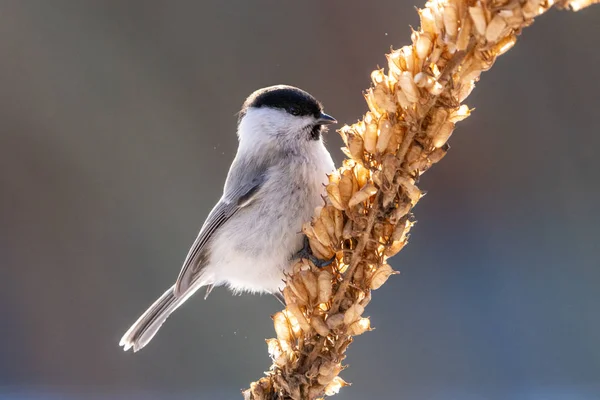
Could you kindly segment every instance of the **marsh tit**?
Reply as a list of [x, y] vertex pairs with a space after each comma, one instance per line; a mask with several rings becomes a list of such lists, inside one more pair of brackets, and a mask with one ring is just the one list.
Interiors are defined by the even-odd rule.
[[237, 134], [239, 141], [238, 151], [228, 173], [222, 197], [209, 214], [186, 257], [175, 284], [150, 306], [124, 335], [119, 343], [124, 349], [138, 351], [150, 341], [171, 313], [202, 287], [207, 287], [207, 295], [214, 286], [226, 285], [234, 292], [270, 293], [278, 295], [284, 284], [284, 272], [289, 271], [294, 257], [303, 247], [302, 223], [310, 220], [315, 208], [323, 203], [324, 185], [327, 181], [327, 174], [334, 170], [334, 164], [322, 141], [323, 127], [338, 121], [323, 112], [322, 105], [310, 94], [293, 86], [278, 85], [257, 90], [246, 99], [239, 114]]

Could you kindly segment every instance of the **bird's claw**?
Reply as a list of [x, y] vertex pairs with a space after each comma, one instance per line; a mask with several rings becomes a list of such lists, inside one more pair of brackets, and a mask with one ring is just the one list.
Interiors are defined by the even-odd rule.
[[331, 259], [327, 260], [321, 260], [314, 256], [310, 247], [308, 236], [304, 236], [303, 244], [303, 248], [294, 255], [293, 259], [304, 259], [308, 260], [318, 268], [322, 268], [330, 265], [336, 259], [335, 254]]

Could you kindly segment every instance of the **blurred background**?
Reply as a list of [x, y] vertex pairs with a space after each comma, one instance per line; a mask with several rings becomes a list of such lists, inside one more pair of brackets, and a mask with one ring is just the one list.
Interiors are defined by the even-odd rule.
[[[0, 399], [233, 399], [270, 366], [264, 339], [273, 335], [270, 316], [280, 308], [272, 296], [233, 296], [222, 287], [205, 301], [198, 295], [175, 314], [146, 349], [134, 355], [118, 348], [118, 339], [142, 311], [175, 280], [185, 254], [217, 198], [236, 149], [236, 114], [246, 96], [259, 87], [281, 83], [296, 85], [314, 94], [339, 121], [353, 123], [367, 110], [360, 91], [368, 87], [372, 68], [386, 65], [384, 52], [408, 43], [411, 26], [419, 26], [414, 2], [345, 0], [289, 2], [257, 1], [127, 1], [3, 0], [0, 4]], [[418, 205], [411, 243], [391, 263], [403, 273], [376, 292], [367, 312], [377, 330], [358, 338], [350, 349], [343, 377], [354, 385], [341, 391], [340, 399], [583, 399], [600, 399], [600, 290], [600, 239], [599, 78], [600, 6], [575, 13], [553, 11], [539, 19], [481, 81], [467, 102], [477, 110], [453, 135], [449, 155], [422, 178], [421, 187], [429, 193]], [[326, 140], [339, 166], [342, 159], [340, 138], [332, 131]]]

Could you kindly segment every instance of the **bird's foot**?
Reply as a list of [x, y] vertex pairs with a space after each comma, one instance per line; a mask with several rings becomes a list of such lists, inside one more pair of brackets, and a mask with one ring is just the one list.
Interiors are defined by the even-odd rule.
[[331, 259], [327, 260], [321, 260], [314, 256], [310, 247], [308, 236], [304, 236], [303, 248], [294, 255], [292, 259], [304, 259], [308, 260], [318, 268], [322, 268], [330, 265], [335, 259], [335, 254]]

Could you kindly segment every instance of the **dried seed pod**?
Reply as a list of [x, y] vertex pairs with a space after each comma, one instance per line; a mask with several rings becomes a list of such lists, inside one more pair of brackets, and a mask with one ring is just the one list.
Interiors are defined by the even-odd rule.
[[427, 33], [431, 34], [438, 33], [433, 15], [429, 8], [425, 8], [423, 9], [419, 9], [418, 12], [420, 19], [420, 25], [422, 30]]
[[344, 321], [344, 314], [340, 313], [329, 316], [325, 322], [330, 329], [335, 329], [342, 325]]
[[449, 112], [445, 109], [440, 108], [432, 114], [431, 120], [426, 130], [426, 135], [431, 138], [437, 137], [436, 136], [443, 125], [447, 120], [449, 116]]
[[348, 202], [354, 193], [353, 175], [351, 170], [345, 170], [342, 174], [339, 185], [340, 196], [343, 204], [347, 207]]
[[440, 128], [437, 133], [432, 139], [432, 145], [435, 147], [440, 147], [446, 144], [454, 129], [454, 122], [446, 121]]
[[411, 204], [409, 203], [404, 202], [399, 204], [398, 205], [394, 211], [391, 216], [390, 221], [392, 224], [396, 224], [404, 217], [408, 214], [411, 208]]
[[391, 54], [386, 55], [388, 62], [388, 66], [390, 73], [394, 79], [398, 80], [397, 79], [402, 70], [400, 66], [400, 60], [399, 60], [401, 55], [400, 51], [396, 50], [395, 50], [390, 53]]
[[387, 147], [386, 152], [396, 154], [401, 143], [404, 135], [404, 128], [399, 124], [397, 124], [392, 127], [392, 134], [388, 143]]
[[352, 233], [353, 231], [353, 221], [350, 219], [348, 219], [345, 224], [344, 226], [343, 233], [342, 235], [344, 239], [349, 239], [353, 237]]
[[404, 110], [410, 107], [414, 104], [410, 102], [405, 94], [401, 89], [399, 86], [396, 91], [396, 97], [398, 102]]
[[458, 14], [456, 6], [451, 3], [445, 5], [443, 12], [443, 20], [446, 33], [450, 38], [455, 38], [458, 32]]
[[415, 162], [421, 158], [422, 158], [423, 150], [423, 146], [421, 145], [417, 142], [415, 142], [409, 149], [407, 153], [405, 158], [406, 162], [410, 164]]
[[395, 255], [400, 251], [401, 251], [406, 244], [407, 242], [404, 240], [400, 241], [394, 241], [390, 246], [385, 249], [384, 254], [387, 257], [391, 257]]
[[352, 197], [349, 202], [349, 207], [353, 207], [362, 202], [367, 200], [370, 197], [377, 193], [377, 188], [373, 185], [369, 183], [363, 187], [360, 191], [356, 192]]
[[398, 84], [401, 90], [404, 94], [409, 103], [414, 103], [418, 101], [420, 93], [414, 81], [412, 73], [407, 71], [403, 71], [400, 75], [398, 80]]
[[342, 368], [340, 363], [338, 363], [330, 361], [324, 361], [319, 368], [319, 375], [324, 376], [330, 376], [331, 378], [332, 379], [340, 373]]
[[343, 236], [344, 220], [344, 216], [340, 210], [334, 208], [331, 212], [332, 212], [334, 220], [335, 228], [335, 237], [337, 245], [339, 246], [339, 242], [342, 240]]
[[282, 340], [290, 342], [295, 338], [293, 334], [292, 329], [288, 320], [283, 312], [277, 312], [273, 317], [275, 332], [276, 330], [277, 337], [280, 341]]
[[371, 330], [370, 326], [370, 322], [369, 318], [362, 318], [357, 321], [356, 321], [349, 325], [348, 330], [349, 334], [357, 336], [358, 335], [360, 335], [365, 332]]
[[396, 273], [389, 264], [384, 264], [378, 268], [371, 277], [369, 284], [370, 289], [375, 290], [381, 287], [387, 280], [389, 276]]
[[424, 32], [419, 33], [419, 34], [415, 44], [415, 48], [417, 56], [422, 60], [426, 60], [430, 53], [433, 47], [433, 36], [430, 34], [432, 33]]
[[335, 219], [335, 210], [338, 211], [334, 207], [328, 206], [324, 206], [326, 207], [322, 207], [320, 214], [320, 218], [323, 223], [324, 224], [330, 239], [330, 247], [337, 241], [335, 230], [336, 229], [335, 224], [336, 224]]
[[498, 56], [504, 54], [514, 46], [516, 42], [516, 37], [515, 35], [511, 35], [506, 37], [497, 43], [492, 49], [493, 52]]
[[434, 81], [432, 77], [427, 74], [423, 72], [420, 72], [415, 75], [414, 80], [415, 83], [417, 87], [422, 88], [426, 88], [429, 86], [433, 85]]
[[382, 163], [382, 171], [388, 183], [392, 183], [398, 169], [399, 160], [393, 154], [388, 154], [383, 158]]
[[450, 146], [446, 145], [445, 146], [439, 147], [434, 150], [429, 156], [429, 159], [432, 164], [434, 164], [438, 162], [446, 155], [449, 148], [449, 147]]
[[540, 11], [540, 6], [542, 2], [542, 0], [528, 0], [522, 8], [524, 17], [528, 19], [531, 19], [539, 15]]
[[268, 350], [269, 354], [273, 360], [275, 364], [281, 367], [285, 366], [289, 361], [289, 357], [288, 359], [287, 354], [282, 348], [280, 342], [276, 339], [267, 339], [266, 342], [267, 342]]
[[311, 303], [316, 303], [318, 296], [318, 283], [316, 274], [309, 270], [303, 270], [299, 274], [306, 289], [309, 295], [309, 300], [310, 298]]
[[360, 122], [351, 126], [344, 126], [340, 131], [352, 159], [358, 161], [362, 161], [364, 149], [363, 139], [360, 132], [364, 132], [364, 123]]
[[388, 145], [393, 133], [393, 129], [390, 121], [387, 117], [383, 117], [379, 122], [379, 132], [376, 147], [378, 153], [383, 153], [387, 149]]
[[358, 304], [353, 304], [348, 308], [344, 314], [344, 324], [349, 325], [359, 319], [364, 311], [364, 307], [362, 305]]
[[364, 96], [370, 111], [371, 112], [377, 117], [381, 116], [383, 114], [383, 110], [378, 105], [372, 88], [369, 88], [364, 94]]
[[287, 284], [282, 291], [283, 297], [284, 295], [285, 304], [299, 303], [303, 305], [306, 305], [301, 303], [303, 301], [297, 297], [292, 290]]
[[[331, 244], [331, 240], [328, 232], [328, 228], [325, 224], [322, 217], [314, 220], [312, 225], [315, 236], [318, 241], [324, 246], [329, 247]], [[331, 226], [332, 231], [334, 226]]]
[[376, 186], [381, 188], [383, 184], [382, 179], [382, 172], [383, 171], [377, 170], [373, 172], [372, 173], [372, 179], [374, 183]]
[[386, 77], [383, 69], [377, 69], [379, 70], [374, 70], [371, 74], [371, 78], [374, 86], [385, 82], [386, 81]]
[[505, 20], [501, 16], [497, 14], [490, 22], [487, 27], [485, 32], [485, 36], [488, 42], [495, 43], [502, 35], [507, 27]]
[[377, 104], [378, 108], [385, 112], [392, 113], [396, 113], [396, 104], [394, 99], [389, 89], [387, 84], [377, 84], [373, 89], [374, 102]]
[[358, 185], [361, 187], [365, 186], [369, 180], [370, 175], [370, 171], [361, 164], [356, 164], [354, 168], [354, 170]]
[[457, 97], [458, 102], [463, 102], [470, 94], [476, 85], [471, 81], [468, 82], [463, 82], [460, 86]]
[[471, 111], [468, 107], [468, 106], [464, 104], [452, 112], [451, 113], [448, 119], [451, 122], [455, 123], [461, 121], [465, 119], [469, 116]]
[[416, 186], [412, 180], [403, 176], [397, 176], [397, 182], [400, 183], [405, 190], [405, 192], [410, 199], [413, 206], [418, 202], [422, 195], [420, 189]]
[[328, 197], [332, 205], [336, 208], [340, 210], [344, 210], [344, 204], [343, 204], [338, 184], [336, 183], [329, 183], [326, 187], [326, 192], [327, 190]]
[[324, 269], [324, 270], [320, 271], [318, 275], [318, 303], [325, 303], [329, 301], [331, 297], [332, 291], [332, 285], [333, 275], [329, 271]]
[[327, 396], [332, 396], [338, 393], [341, 388], [348, 385], [348, 383], [338, 376], [337, 376], [325, 387], [324, 391]]
[[414, 58], [412, 46], [403, 46], [400, 50], [400, 56], [399, 60], [403, 71], [408, 72], [411, 76], [414, 75]]
[[377, 124], [376, 120], [372, 119], [366, 123], [366, 127], [364, 135], [364, 147], [367, 152], [371, 153], [375, 153], [377, 140]]
[[477, 32], [480, 36], [485, 36], [487, 27], [487, 23], [485, 15], [485, 12], [481, 6], [482, 5], [478, 5], [474, 7], [469, 7], [469, 13], [473, 22], [475, 28]]
[[[290, 287], [292, 291], [295, 296], [298, 300], [297, 303], [301, 305], [307, 305], [309, 302], [309, 295], [299, 275], [292, 275], [290, 282], [289, 280], [285, 288]], [[285, 289], [284, 290], [284, 296], [285, 294]]]
[[293, 303], [287, 305], [287, 309], [290, 314], [295, 318], [301, 330], [306, 333], [309, 333], [311, 329], [310, 325], [304, 314], [298, 305], [298, 304]]
[[460, 30], [458, 34], [456, 45], [458, 51], [465, 51], [468, 47], [470, 41], [473, 23], [471, 18], [466, 18], [461, 21], [461, 26]]
[[327, 336], [329, 333], [329, 329], [327, 325], [325, 323], [322, 317], [318, 315], [312, 315], [311, 318], [310, 323], [311, 325], [319, 335], [323, 336]]

